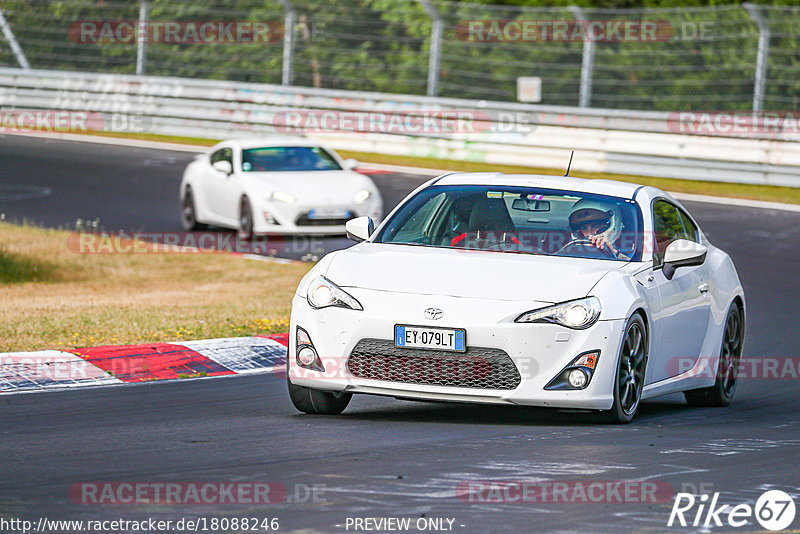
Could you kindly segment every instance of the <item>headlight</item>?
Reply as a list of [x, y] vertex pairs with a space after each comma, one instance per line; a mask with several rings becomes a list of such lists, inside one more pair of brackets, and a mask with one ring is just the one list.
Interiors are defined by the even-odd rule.
[[357, 300], [335, 284], [323, 276], [319, 276], [310, 283], [307, 293], [307, 300], [310, 306], [317, 309], [333, 306], [347, 308], [355, 310], [363, 310], [363, 308]]
[[574, 329], [583, 329], [587, 328], [596, 322], [599, 316], [601, 309], [600, 300], [595, 297], [588, 297], [524, 313], [517, 318], [514, 322], [523, 323], [556, 323]]
[[371, 196], [371, 192], [368, 190], [361, 190], [354, 195], [354, 201], [360, 203], [366, 201]]
[[286, 203], [294, 203], [296, 199], [294, 196], [288, 193], [279, 191], [273, 192], [268, 192], [264, 195], [270, 200], [275, 200], [280, 201]]

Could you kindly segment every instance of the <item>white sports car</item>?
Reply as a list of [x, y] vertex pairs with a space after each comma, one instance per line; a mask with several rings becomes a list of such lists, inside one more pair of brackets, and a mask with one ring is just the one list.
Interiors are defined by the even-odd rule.
[[611, 422], [630, 422], [642, 399], [681, 391], [692, 405], [728, 405], [734, 394], [744, 337], [745, 299], [734, 265], [726, 253], [712, 245], [682, 205], [663, 190], [621, 182], [565, 177], [474, 173], [443, 175], [418, 188], [389, 214], [379, 229], [366, 217], [347, 222], [348, 235], [360, 244], [325, 256], [302, 280], [293, 299], [287, 380], [293, 406], [306, 413], [340, 414], [355, 392], [407, 399], [510, 404], [603, 411]]
[[352, 170], [357, 163], [353, 160], [343, 161], [335, 152], [305, 138], [279, 138], [271, 139], [239, 140], [218, 143], [208, 153], [199, 155], [186, 167], [180, 189], [183, 225], [186, 230], [196, 230], [207, 224], [236, 229], [245, 237], [266, 233], [345, 234], [345, 221], [359, 216], [382, 217], [382, 198], [370, 178]]

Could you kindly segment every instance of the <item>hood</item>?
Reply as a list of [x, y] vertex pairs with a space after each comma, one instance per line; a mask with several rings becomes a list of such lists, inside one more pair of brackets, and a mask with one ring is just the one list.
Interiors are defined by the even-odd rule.
[[554, 303], [584, 297], [606, 273], [626, 267], [626, 263], [613, 261], [450, 249], [365, 242], [334, 254], [325, 276], [340, 286], [395, 292], [458, 296], [470, 298]]
[[250, 172], [241, 174], [249, 181], [248, 186], [260, 191], [267, 190], [286, 192], [305, 202], [312, 202], [347, 203], [352, 202], [354, 194], [361, 190], [366, 189], [376, 193], [374, 185], [368, 177], [351, 171], [342, 170], [340, 171], [302, 171], [280, 172]]

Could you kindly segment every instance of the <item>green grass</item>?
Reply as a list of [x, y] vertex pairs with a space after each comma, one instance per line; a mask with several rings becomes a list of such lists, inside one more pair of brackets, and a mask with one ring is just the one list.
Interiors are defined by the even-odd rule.
[[222, 140], [180, 136], [176, 136], [157, 134], [115, 132], [95, 131], [87, 131], [80, 134], [100, 137], [121, 138], [181, 144], [207, 146], [212, 146]]
[[55, 265], [30, 257], [18, 254], [14, 254], [7, 252], [0, 248], [0, 284], [9, 284], [27, 282], [38, 282], [51, 281], [57, 278], [56, 274], [57, 270]]

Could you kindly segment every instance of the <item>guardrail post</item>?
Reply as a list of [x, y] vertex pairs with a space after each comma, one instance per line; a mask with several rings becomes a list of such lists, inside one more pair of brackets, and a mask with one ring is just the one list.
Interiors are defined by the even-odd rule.
[[25, 70], [30, 70], [30, 66], [26, 57], [23, 51], [19, 45], [14, 34], [3, 13], [2, 8], [0, 8], [0, 27], [4, 36], [17, 60], [21, 68]]
[[753, 112], [762, 112], [765, 95], [765, 90], [768, 62], [770, 31], [769, 26], [763, 17], [758, 7], [751, 3], [744, 3], [743, 5], [758, 28], [759, 32], [755, 78], [753, 102]]
[[[588, 37], [588, 33], [585, 31], [583, 44], [581, 68], [581, 74], [579, 94], [579, 107], [590, 107], [592, 88], [593, 68], [595, 52], [595, 44], [593, 40]], [[578, 6], [570, 6], [569, 9], [575, 15], [577, 22], [586, 23], [587, 19], [582, 8]]]
[[443, 25], [443, 20], [441, 16], [429, 0], [418, 0], [428, 15], [432, 20], [432, 27], [430, 40], [429, 61], [428, 68], [427, 91], [427, 96], [437, 96], [438, 92], [439, 78]]
[[146, 61], [148, 37], [149, 11], [149, 0], [140, 0], [139, 11], [139, 18], [137, 32], [137, 47], [136, 70], [136, 75], [144, 75], [146, 68]]
[[296, 12], [293, 7], [290, 0], [280, 0], [285, 12], [284, 29], [284, 43], [282, 63], [282, 85], [291, 85], [293, 70], [294, 44], [294, 32], [296, 21]]

